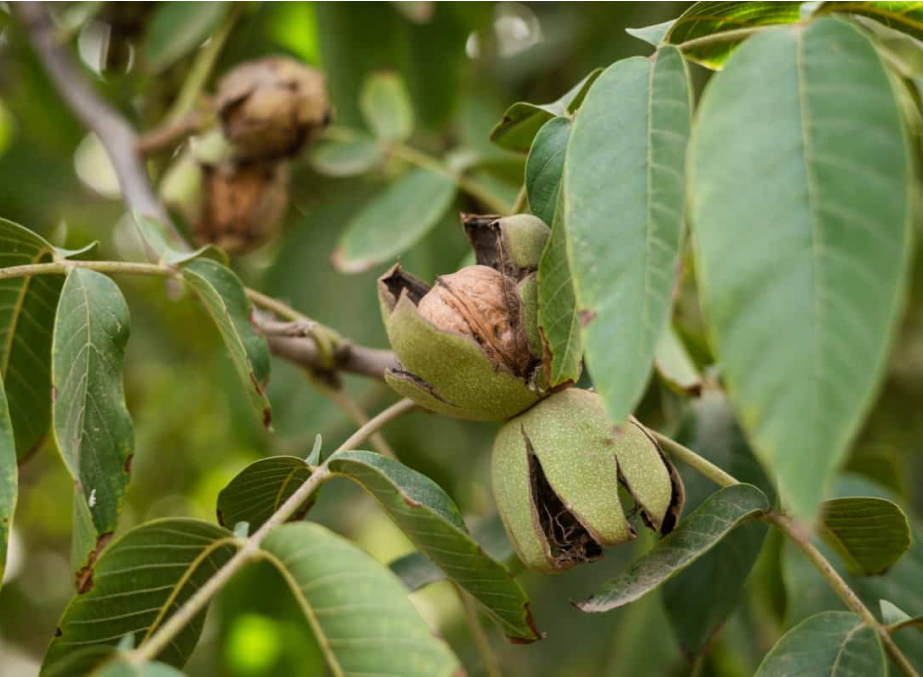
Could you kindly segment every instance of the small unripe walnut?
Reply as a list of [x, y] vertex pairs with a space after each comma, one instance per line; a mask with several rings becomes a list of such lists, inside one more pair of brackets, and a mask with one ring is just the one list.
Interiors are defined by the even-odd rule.
[[277, 164], [225, 162], [215, 166], [203, 165], [203, 198], [199, 217], [193, 224], [195, 241], [199, 244], [215, 244], [230, 253], [243, 253], [253, 250], [266, 242], [277, 233], [286, 211], [288, 200], [288, 166]]
[[512, 280], [500, 272], [486, 266], [474, 265], [463, 269], [455, 273], [438, 277], [434, 286], [420, 301], [417, 307], [419, 314], [441, 329], [453, 331], [472, 338], [495, 360], [504, 364], [515, 374], [524, 374], [531, 359], [521, 322], [521, 304]]
[[282, 57], [269, 57], [244, 63], [233, 70], [222, 79], [218, 86], [217, 105], [226, 138], [235, 148], [239, 157], [267, 159], [293, 157], [308, 143], [319, 135], [330, 121], [332, 114], [323, 73], [290, 58]]

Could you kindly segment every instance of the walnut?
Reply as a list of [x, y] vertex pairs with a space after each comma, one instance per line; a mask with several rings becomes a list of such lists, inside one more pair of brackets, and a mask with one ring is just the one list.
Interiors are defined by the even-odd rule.
[[276, 234], [286, 211], [288, 198], [288, 168], [283, 165], [258, 163], [227, 162], [214, 166], [204, 164], [204, 198], [200, 215], [194, 226], [194, 236], [198, 244], [216, 244], [230, 253], [242, 253], [253, 250], [263, 244]]
[[268, 159], [292, 157], [321, 133], [332, 118], [324, 74], [288, 57], [269, 57], [240, 65], [223, 78], [218, 87], [217, 104], [225, 135], [240, 157]]
[[420, 301], [417, 307], [419, 314], [441, 329], [451, 331], [474, 338], [494, 361], [506, 365], [514, 374], [521, 375], [527, 371], [531, 358], [521, 320], [521, 302], [515, 290], [514, 282], [502, 273], [486, 266], [474, 265], [452, 274], [438, 277], [434, 286]]

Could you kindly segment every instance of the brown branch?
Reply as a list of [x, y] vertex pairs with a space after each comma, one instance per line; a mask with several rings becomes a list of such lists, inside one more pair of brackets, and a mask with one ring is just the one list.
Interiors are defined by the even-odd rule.
[[143, 156], [153, 155], [161, 151], [171, 149], [189, 137], [198, 133], [206, 126], [208, 117], [199, 112], [193, 112], [176, 122], [168, 122], [136, 137], [135, 142], [135, 149], [137, 153]]
[[[117, 175], [124, 200], [131, 210], [157, 219], [168, 226], [175, 241], [171, 243], [177, 250], [189, 248], [170, 221], [166, 209], [154, 190], [140, 154], [177, 140], [194, 121], [189, 119], [155, 131], [153, 136], [139, 137], [122, 115], [99, 97], [59, 40], [48, 12], [41, 2], [16, 2], [10, 7], [28, 31], [33, 46], [61, 97], [82, 123], [100, 139]], [[386, 369], [397, 365], [392, 352], [352, 345], [333, 330], [314, 323], [278, 301], [252, 289], [247, 289], [247, 295], [254, 304], [272, 311], [282, 318], [297, 322], [284, 331], [304, 334], [310, 327], [311, 338], [268, 336], [273, 353], [321, 375], [335, 376], [335, 371], [344, 371], [382, 380]], [[323, 343], [322, 350], [318, 350], [318, 342]]]
[[132, 128], [118, 112], [99, 98], [59, 41], [55, 27], [45, 7], [39, 2], [16, 2], [9, 6], [28, 31], [37, 54], [58, 92], [85, 127], [96, 134], [109, 156], [118, 179], [122, 194], [130, 209], [144, 216], [155, 218], [167, 226], [177, 248], [189, 249], [170, 220], [166, 210], [154, 191], [144, 166], [136, 151], [136, 136]]
[[[333, 370], [345, 372], [383, 380], [385, 371], [398, 366], [397, 360], [392, 351], [355, 345], [343, 340], [335, 351]], [[270, 334], [267, 339], [273, 353], [309, 370], [322, 373], [329, 370], [321, 356], [313, 339], [309, 338], [288, 337]]]

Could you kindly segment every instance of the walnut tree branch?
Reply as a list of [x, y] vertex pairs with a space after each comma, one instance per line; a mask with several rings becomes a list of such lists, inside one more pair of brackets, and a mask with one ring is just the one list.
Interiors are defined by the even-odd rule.
[[58, 92], [83, 125], [96, 134], [105, 149], [117, 176], [123, 197], [131, 210], [160, 221], [169, 228], [175, 247], [184, 249], [188, 247], [173, 225], [164, 206], [155, 193], [145, 168], [136, 150], [137, 139], [134, 130], [121, 115], [98, 96], [60, 42], [54, 24], [42, 2], [14, 2], [9, 6], [27, 29], [36, 52]]
[[[347, 341], [342, 341], [333, 355], [333, 371], [341, 371], [383, 380], [385, 370], [397, 367], [397, 359], [392, 351], [372, 348], [352, 344]], [[274, 354], [312, 371], [330, 371], [330, 367], [325, 364], [314, 340], [310, 338], [290, 337], [271, 335], [267, 337], [271, 349]]]

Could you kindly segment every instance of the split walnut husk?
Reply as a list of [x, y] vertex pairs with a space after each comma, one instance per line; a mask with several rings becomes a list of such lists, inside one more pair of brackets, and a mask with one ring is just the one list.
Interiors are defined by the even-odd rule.
[[634, 420], [614, 429], [596, 392], [573, 388], [555, 393], [503, 425], [496, 438], [492, 454], [492, 483], [496, 504], [514, 548], [526, 567], [544, 573], [560, 572], [601, 557], [604, 547], [614, 546], [637, 538], [629, 518], [637, 513], [645, 526], [664, 535], [671, 531], [680, 517], [685, 493], [676, 470], [647, 431]]
[[438, 278], [432, 287], [403, 271], [398, 263], [379, 279], [379, 299], [388, 336], [401, 367], [386, 373], [386, 381], [401, 394], [438, 413], [474, 420], [504, 420], [534, 405], [546, 392], [542, 367], [542, 345], [537, 325], [537, 298], [536, 269], [550, 230], [541, 220], [528, 214], [509, 217], [463, 216], [465, 230], [475, 250], [477, 264]]

